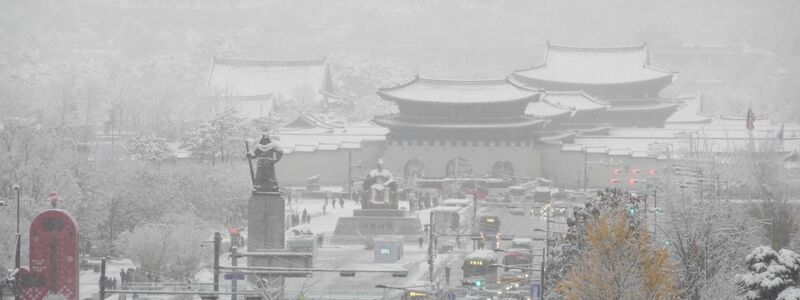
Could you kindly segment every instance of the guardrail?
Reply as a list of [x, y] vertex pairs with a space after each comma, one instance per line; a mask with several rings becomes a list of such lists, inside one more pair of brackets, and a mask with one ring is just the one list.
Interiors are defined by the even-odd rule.
[[[402, 292], [398, 291], [386, 292], [386, 299], [383, 292], [379, 290], [364, 290], [360, 291], [356, 290], [307, 290], [302, 292], [303, 299], [326, 300], [342, 300], [346, 299], [359, 300], [395, 299], [400, 299]], [[300, 298], [301, 291], [293, 290], [287, 290], [285, 296], [290, 299], [296, 299]]]

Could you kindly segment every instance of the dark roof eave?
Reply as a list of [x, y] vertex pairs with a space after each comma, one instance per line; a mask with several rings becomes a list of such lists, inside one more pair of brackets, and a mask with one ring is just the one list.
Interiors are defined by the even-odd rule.
[[651, 111], [662, 110], [677, 109], [678, 104], [666, 103], [654, 105], [644, 106], [646, 105], [638, 106], [612, 106], [608, 108], [608, 111]]
[[460, 124], [446, 123], [435, 124], [431, 123], [411, 123], [378, 118], [374, 118], [373, 122], [380, 126], [392, 128], [407, 128], [430, 129], [508, 129], [538, 128], [546, 122], [545, 120], [534, 119], [524, 122], [513, 123], [475, 124], [470, 124], [464, 123]]
[[546, 84], [571, 85], [594, 86], [598, 87], [603, 86], [619, 86], [626, 85], [647, 83], [652, 82], [667, 81], [667, 83], [671, 83], [676, 73], [669, 73], [662, 76], [650, 79], [642, 80], [618, 82], [596, 83], [590, 83], [572, 82], [551, 80], [533, 77], [525, 76], [516, 72], [511, 75], [518, 77], [516, 78], [525, 84], [534, 85], [536, 87], [537, 83]]

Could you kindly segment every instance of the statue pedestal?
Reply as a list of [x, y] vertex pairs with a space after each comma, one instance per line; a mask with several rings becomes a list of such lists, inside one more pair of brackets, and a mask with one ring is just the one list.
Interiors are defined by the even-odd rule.
[[254, 191], [248, 202], [248, 231], [247, 252], [255, 252], [266, 249], [283, 249], [285, 244], [285, 202], [280, 193], [274, 192], [264, 192]]
[[362, 209], [353, 211], [353, 217], [342, 217], [338, 219], [333, 236], [333, 242], [361, 244], [366, 240], [378, 236], [391, 236], [403, 240], [411, 242], [416, 241], [421, 233], [422, 228], [420, 220], [414, 217], [407, 217], [404, 211], [392, 209]]
[[[273, 265], [276, 261], [269, 253], [277, 252], [281, 253], [285, 252], [285, 203], [283, 198], [279, 192], [268, 192], [254, 191], [248, 201], [248, 210], [247, 215], [248, 229], [247, 252], [260, 255], [247, 255], [248, 266], [255, 267], [279, 267], [285, 265]], [[274, 286], [282, 286], [284, 282], [282, 276], [266, 276]], [[248, 280], [255, 285], [255, 276], [248, 276]]]

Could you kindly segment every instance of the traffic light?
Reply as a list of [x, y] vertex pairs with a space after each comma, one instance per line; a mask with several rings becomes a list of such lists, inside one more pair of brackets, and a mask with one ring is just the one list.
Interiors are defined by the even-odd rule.
[[655, 168], [651, 168], [651, 170], [650, 168], [648, 172], [652, 177], [652, 175], [656, 175], [657, 174], [657, 170]]
[[638, 210], [638, 208], [634, 207], [630, 207], [628, 210], [629, 214], [631, 215], [635, 215]]
[[616, 169], [613, 169], [613, 173], [619, 175], [617, 174], [622, 174], [623, 172], [623, 170], [618, 168], [614, 168]]
[[474, 286], [479, 287], [479, 288], [483, 286], [483, 279], [478, 279], [474, 281]]
[[609, 183], [612, 185], [617, 185], [615, 184], [619, 183], [619, 179], [613, 178], [611, 179], [610, 179]]
[[632, 173], [633, 175], [637, 175], [641, 173], [641, 170], [637, 169], [632, 169]]
[[634, 185], [639, 182], [638, 181], [637, 179], [630, 179], [629, 182], [630, 185]]

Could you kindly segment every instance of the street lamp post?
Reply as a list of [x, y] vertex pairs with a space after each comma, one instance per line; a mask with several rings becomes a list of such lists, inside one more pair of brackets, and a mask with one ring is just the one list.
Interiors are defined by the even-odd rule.
[[[12, 189], [16, 191], [16, 198], [17, 202], [16, 213], [16, 231], [15, 268], [17, 270], [19, 270], [21, 266], [21, 245], [20, 222], [20, 185], [13, 185]], [[15, 300], [19, 300], [19, 296], [18, 293], [15, 293]]]

